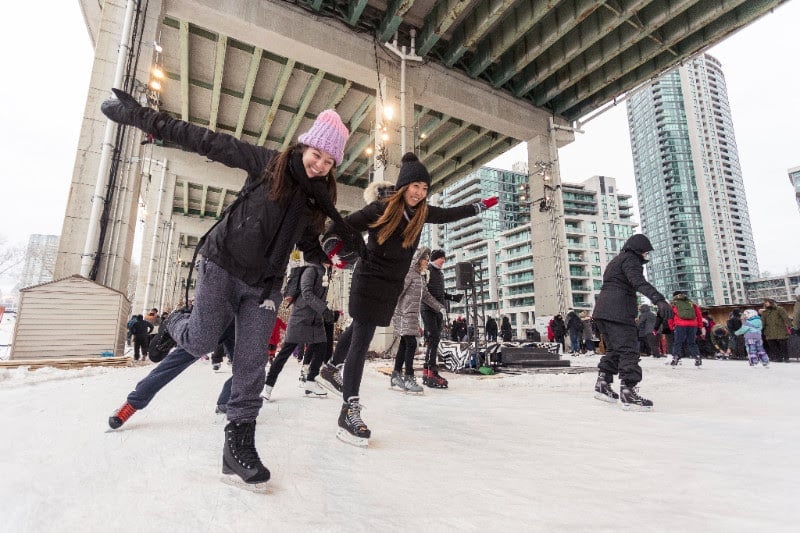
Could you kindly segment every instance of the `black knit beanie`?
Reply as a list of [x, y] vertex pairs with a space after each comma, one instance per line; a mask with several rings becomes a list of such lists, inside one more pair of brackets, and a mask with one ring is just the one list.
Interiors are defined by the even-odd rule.
[[404, 186], [414, 182], [423, 182], [429, 186], [431, 181], [428, 171], [413, 152], [408, 152], [403, 156], [398, 178], [395, 186], [397, 190]]

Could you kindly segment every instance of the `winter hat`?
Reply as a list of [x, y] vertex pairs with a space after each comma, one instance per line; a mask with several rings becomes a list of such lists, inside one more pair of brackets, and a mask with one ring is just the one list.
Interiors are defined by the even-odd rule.
[[438, 259], [446, 256], [445, 251], [441, 249], [437, 249], [432, 251], [430, 257], [430, 261], [432, 262]]
[[757, 312], [752, 309], [748, 309], [744, 311], [742, 317], [746, 320], [757, 316]]
[[318, 115], [314, 123], [310, 129], [298, 137], [298, 142], [305, 145], [324, 151], [331, 155], [334, 159], [337, 166], [342, 164], [344, 152], [344, 147], [349, 137], [349, 132], [347, 128], [343, 123], [339, 115], [331, 109], [327, 109]]
[[402, 158], [402, 162], [396, 184], [396, 190], [413, 182], [423, 182], [430, 186], [431, 179], [426, 167], [420, 162], [414, 153], [408, 151]]

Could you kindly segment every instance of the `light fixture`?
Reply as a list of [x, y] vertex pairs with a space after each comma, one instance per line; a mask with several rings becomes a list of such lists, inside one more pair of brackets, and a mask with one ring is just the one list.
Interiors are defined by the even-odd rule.
[[150, 81], [149, 87], [154, 91], [160, 91], [162, 87], [160, 82], [158, 80], [154, 79]]
[[372, 155], [374, 151], [372, 147], [370, 146], [368, 147], [367, 147], [365, 151], [366, 155]]
[[420, 139], [425, 139], [427, 138], [427, 134], [423, 132], [419, 136]]
[[164, 72], [162, 68], [160, 66], [156, 65], [152, 70], [152, 76], [160, 80], [164, 78]]
[[163, 47], [156, 41], [153, 42], [153, 47], [156, 52], [158, 53], [162, 53], [163, 51]]
[[381, 136], [381, 139], [384, 141], [388, 141], [389, 139], [389, 135], [388, 133], [384, 131]]
[[394, 110], [392, 106], [385, 106], [383, 109], [383, 115], [386, 119], [391, 121], [393, 118], [394, 114]]

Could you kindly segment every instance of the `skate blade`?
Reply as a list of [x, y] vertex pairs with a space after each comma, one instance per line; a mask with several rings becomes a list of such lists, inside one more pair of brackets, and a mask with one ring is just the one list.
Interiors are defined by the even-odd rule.
[[622, 410], [626, 411], [635, 412], [648, 412], [653, 410], [653, 406], [642, 406], [634, 404], [626, 404], [622, 403], [621, 406]]
[[343, 428], [339, 428], [336, 435], [339, 440], [345, 443], [361, 448], [368, 448], [369, 442], [369, 438], [358, 437], [351, 434]]
[[309, 398], [326, 399], [327, 397], [327, 392], [320, 394], [315, 393], [310, 391], [305, 391], [305, 393], [304, 397]]
[[618, 401], [617, 400], [604, 394], [597, 392], [594, 393], [594, 398], [598, 400], [610, 403], [615, 403]]
[[224, 483], [231, 486], [247, 490], [255, 493], [259, 493], [263, 494], [267, 493], [267, 486], [268, 482], [252, 483], [245, 483], [238, 475], [234, 474], [227, 475], [223, 474], [221, 480]]
[[341, 394], [341, 392], [336, 389], [334, 385], [330, 384], [327, 380], [323, 379], [317, 382], [330, 392], [334, 394]]

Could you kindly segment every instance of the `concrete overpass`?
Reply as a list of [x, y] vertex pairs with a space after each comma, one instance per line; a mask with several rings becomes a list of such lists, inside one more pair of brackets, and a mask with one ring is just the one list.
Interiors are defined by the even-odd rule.
[[[113, 288], [126, 290], [138, 211], [146, 220], [135, 310], [172, 305], [193, 245], [232, 200], [245, 176], [178, 150], [143, 143], [139, 133], [107, 123], [98, 108], [113, 86], [122, 87], [172, 115], [271, 148], [285, 148], [324, 108], [335, 107], [353, 132], [338, 177], [341, 187], [339, 208], [350, 211], [361, 206], [360, 189], [373, 178], [394, 179], [403, 151], [415, 150], [431, 171], [435, 191], [520, 143], [528, 142], [531, 191], [544, 191], [545, 182], [556, 191], [550, 209], [532, 214], [537, 306], [545, 313], [564, 310], [570, 297], [562, 281], [566, 254], [558, 193], [558, 147], [573, 140], [572, 123], [768, 12], [786, 0], [553, 0], [394, 0], [308, 1], [196, 0], [80, 0], [95, 49], [95, 60], [55, 273], [57, 278], [79, 272]], [[164, 73], [158, 89], [150, 87], [155, 67]], [[386, 119], [385, 108], [395, 112]]]

